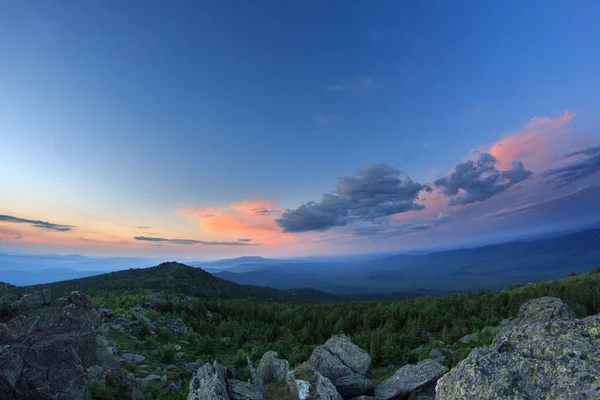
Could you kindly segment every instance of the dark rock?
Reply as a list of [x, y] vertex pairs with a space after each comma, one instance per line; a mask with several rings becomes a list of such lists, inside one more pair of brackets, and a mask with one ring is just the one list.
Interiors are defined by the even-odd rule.
[[594, 316], [580, 320], [574, 319], [571, 311], [560, 300], [552, 298], [543, 298], [524, 303], [518, 318], [505, 326], [494, 340], [491, 346], [474, 349], [469, 356], [438, 381], [436, 391], [438, 400], [453, 400], [471, 398], [482, 400], [501, 399], [545, 399], [562, 400], [595, 399], [600, 398], [600, 327], [600, 316]]
[[71, 294], [71, 303], [75, 305], [76, 306], [84, 308], [91, 308], [93, 303], [92, 304], [92, 299], [89, 295], [82, 293], [78, 291], [73, 291]]
[[367, 393], [373, 390], [373, 384], [371, 380], [361, 375], [357, 374], [353, 374], [351, 375], [347, 375], [335, 380], [334, 384], [340, 394], [345, 398], [350, 398]]
[[206, 363], [203, 360], [199, 359], [193, 362], [183, 364], [184, 368], [189, 371], [195, 371], [201, 366]]
[[449, 371], [446, 367], [430, 359], [428, 359], [413, 365], [406, 365], [402, 367], [391, 377], [386, 380], [375, 388], [375, 395], [378, 399], [385, 400], [394, 400], [407, 398], [413, 391], [429, 386], [434, 385], [438, 379]]
[[139, 363], [143, 362], [146, 358], [145, 356], [141, 355], [131, 354], [127, 353], [122, 355], [122, 358], [126, 360], [129, 360]]
[[446, 360], [446, 358], [442, 352], [438, 349], [432, 349], [429, 354], [429, 357], [433, 360], [440, 363]]
[[[113, 342], [108, 339], [107, 330], [102, 327], [101, 318], [91, 305], [91, 298], [89, 307], [80, 307], [73, 304], [65, 306], [51, 300], [49, 292], [40, 291], [41, 295], [37, 293], [21, 296], [17, 315], [5, 324], [0, 324], [0, 398], [9, 400], [18, 399], [43, 399], [58, 398], [66, 400], [89, 398], [90, 385], [103, 385], [107, 371], [119, 368], [119, 363], [114, 354], [116, 350]], [[75, 299], [85, 299], [90, 297], [82, 294]], [[35, 392], [35, 397], [30, 396]]]
[[188, 400], [230, 400], [229, 396], [227, 392], [227, 387], [222, 367], [215, 361], [214, 365], [205, 364], [198, 369], [196, 374], [190, 383], [189, 388]]
[[275, 382], [285, 382], [289, 369], [289, 364], [287, 360], [279, 359], [277, 353], [273, 351], [268, 351], [263, 356], [260, 361], [258, 369], [258, 374], [260, 378], [265, 384]]
[[231, 400], [264, 400], [263, 392], [255, 386], [249, 383], [239, 380], [231, 379], [227, 381], [228, 394], [229, 394]]

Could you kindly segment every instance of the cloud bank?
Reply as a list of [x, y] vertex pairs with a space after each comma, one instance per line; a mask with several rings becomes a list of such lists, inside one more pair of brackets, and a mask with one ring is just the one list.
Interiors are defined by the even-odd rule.
[[285, 232], [323, 231], [333, 227], [342, 226], [354, 221], [371, 221], [395, 214], [412, 210], [419, 210], [424, 207], [416, 201], [421, 190], [428, 190], [428, 187], [414, 181], [396, 169], [384, 164], [375, 164], [359, 172], [357, 176], [339, 178], [337, 186], [333, 192], [324, 194], [321, 200], [317, 202], [309, 202], [301, 205], [295, 209], [284, 212], [282, 216], [276, 220], [277, 225]]
[[7, 215], [0, 215], [0, 222], [27, 224], [36, 228], [57, 231], [62, 232], [69, 231], [73, 230], [74, 226], [62, 224], [57, 224], [39, 220], [35, 220], [25, 219]]
[[191, 239], [171, 239], [156, 237], [136, 236], [133, 238], [137, 241], [143, 241], [159, 243], [168, 243], [180, 245], [194, 245], [217, 246], [252, 246], [257, 245], [243, 241], [235, 241], [231, 242], [227, 241], [203, 241]]

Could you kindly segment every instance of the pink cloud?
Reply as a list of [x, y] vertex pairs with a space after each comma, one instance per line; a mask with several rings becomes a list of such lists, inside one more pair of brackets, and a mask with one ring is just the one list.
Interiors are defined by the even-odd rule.
[[571, 131], [569, 124], [577, 114], [565, 111], [563, 115], [557, 118], [543, 117], [533, 117], [526, 125], [523, 129], [508, 134], [492, 145], [489, 149], [489, 153], [493, 155], [498, 161], [498, 168], [503, 169], [510, 168], [512, 161], [519, 160], [523, 162], [528, 169], [538, 171], [546, 167], [556, 156], [556, 149], [552, 144], [558, 139]]
[[[287, 243], [295, 240], [291, 235], [283, 233], [275, 222], [275, 218], [282, 216], [282, 211], [277, 209], [271, 200], [252, 200], [248, 199], [225, 206], [209, 207], [198, 207], [179, 210], [180, 214], [197, 219], [200, 226], [206, 233], [234, 238], [250, 238], [255, 242], [269, 245]], [[295, 235], [296, 240], [299, 235]]]

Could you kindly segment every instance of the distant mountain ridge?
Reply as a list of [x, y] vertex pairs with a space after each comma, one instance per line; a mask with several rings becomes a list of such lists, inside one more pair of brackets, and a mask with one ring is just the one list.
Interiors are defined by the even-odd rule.
[[560, 236], [552, 236], [536, 240], [529, 240], [423, 254], [402, 254], [364, 261], [321, 263], [300, 262], [277, 265], [254, 265], [255, 271], [243, 266], [213, 273], [217, 276], [239, 283], [268, 286], [278, 288], [309, 287], [334, 293], [389, 292], [422, 288], [432, 291], [470, 291], [484, 289], [495, 290], [510, 285], [558, 278], [573, 272], [584, 272], [600, 263], [600, 229], [596, 228]]

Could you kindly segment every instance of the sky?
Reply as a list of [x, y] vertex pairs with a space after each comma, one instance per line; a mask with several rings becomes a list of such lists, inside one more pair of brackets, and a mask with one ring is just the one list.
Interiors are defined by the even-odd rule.
[[418, 2], [383, 1], [372, 3], [352, 1], [86, 2], [6, 1], [0, 14], [0, 251], [210, 259], [244, 255], [289, 256], [358, 254], [456, 246], [580, 228], [600, 222], [600, 47], [599, 3], [594, 1]]

